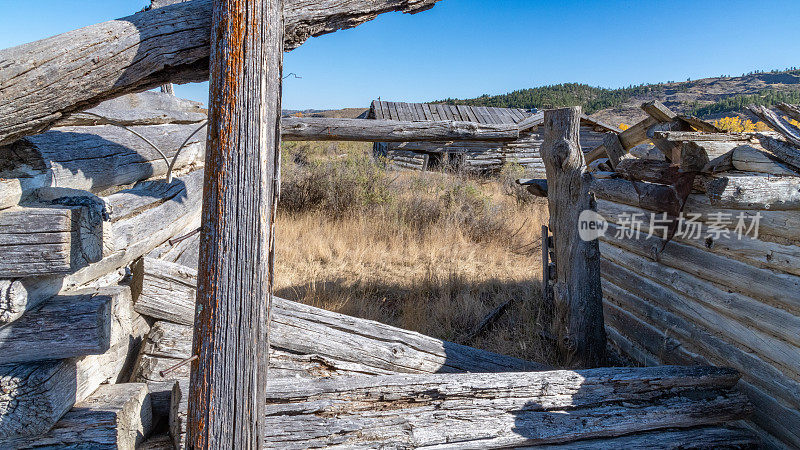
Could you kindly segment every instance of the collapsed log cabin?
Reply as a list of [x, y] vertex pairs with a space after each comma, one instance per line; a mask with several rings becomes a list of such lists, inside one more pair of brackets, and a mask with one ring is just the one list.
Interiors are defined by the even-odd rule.
[[[187, 381], [198, 365], [190, 336], [198, 333], [195, 300], [205, 274], [197, 272], [200, 244], [209, 234], [199, 233], [204, 181], [217, 175], [214, 164], [206, 166], [205, 110], [164, 93], [137, 93], [100, 105], [100, 101], [166, 83], [207, 77], [211, 1], [196, 0], [150, 10], [115, 23], [106, 23], [0, 53], [0, 112], [0, 240], [0, 448], [183, 448], [198, 425], [187, 397]], [[326, 445], [411, 447], [435, 445], [446, 448], [499, 448], [511, 446], [596, 447], [756, 446], [758, 442], [748, 430], [728, 424], [746, 417], [753, 407], [737, 389], [738, 372], [712, 367], [613, 368], [553, 371], [535, 364], [274, 298], [270, 384], [249, 412], [264, 427], [247, 437], [263, 447]], [[419, 11], [435, 1], [358, 1], [307, 5], [287, 1], [285, 43], [289, 49], [310, 36], [358, 24], [388, 10]], [[423, 138], [469, 139], [504, 132], [499, 125], [409, 127], [401, 121], [377, 130], [388, 141], [398, 129], [404, 139]], [[350, 127], [349, 136], [361, 133], [351, 124], [288, 123], [271, 136], [287, 133], [307, 139], [330, 139], [330, 126]], [[38, 81], [55, 70], [83, 75], [79, 89], [65, 89], [76, 77], [67, 76], [45, 86]], [[242, 436], [253, 423], [227, 422]], [[234, 385], [233, 396], [260, 391]], [[158, 433], [167, 417], [171, 436]], [[56, 59], [40, 49], [60, 49]], [[99, 66], [94, 58], [109, 58]]]
[[[507, 162], [522, 165], [533, 176], [545, 176], [545, 170], [540, 151], [543, 141], [543, 113], [516, 108], [478, 107], [458, 105], [394, 102], [375, 100], [364, 118], [375, 120], [390, 120], [416, 122], [460, 121], [491, 125], [515, 126], [520, 133], [516, 138], [498, 142], [487, 139], [454, 141], [450, 140], [417, 140], [409, 142], [375, 142], [373, 151], [376, 158], [384, 158], [390, 165], [398, 168], [418, 170], [448, 170], [499, 171]], [[617, 128], [582, 115], [580, 143], [586, 152], [602, 143], [604, 134], [609, 132], [620, 133]]]
[[[771, 110], [760, 107], [750, 109], [776, 131], [760, 133], [723, 133], [700, 121], [681, 118], [659, 104], [645, 104], [649, 117], [602, 147], [587, 154], [587, 158], [608, 156], [615, 168], [597, 168], [586, 178], [602, 219], [594, 219], [594, 232], [599, 238], [605, 329], [612, 347], [639, 364], [713, 364], [733, 367], [743, 373], [739, 386], [755, 407], [750, 424], [769, 448], [794, 448], [800, 446], [800, 373], [800, 296], [800, 204], [796, 203], [800, 187], [800, 139], [800, 131]], [[524, 180], [530, 191], [551, 198], [552, 179], [542, 180]], [[642, 143], [645, 136], [650, 136], [659, 156], [639, 152], [627, 153], [630, 146]], [[588, 223], [575, 221], [572, 226], [589, 230]], [[782, 105], [781, 110], [793, 111], [796, 107]], [[559, 281], [550, 266], [552, 282]]]

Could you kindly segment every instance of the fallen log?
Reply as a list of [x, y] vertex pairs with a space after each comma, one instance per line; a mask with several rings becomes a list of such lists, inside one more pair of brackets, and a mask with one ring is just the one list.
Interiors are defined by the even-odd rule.
[[523, 186], [525, 186], [529, 193], [536, 196], [541, 197], [548, 197], [548, 185], [546, 179], [520, 179], [516, 182]]
[[[310, 355], [369, 366], [374, 369], [411, 373], [459, 372], [493, 372], [543, 369], [541, 365], [436, 339], [376, 322], [347, 316], [275, 297], [273, 301], [271, 343], [274, 348], [288, 352]], [[145, 258], [134, 267], [132, 286], [134, 298], [134, 309], [144, 315], [186, 325], [193, 325], [195, 299], [196, 271], [170, 263]]]
[[[167, 82], [181, 83], [208, 80], [212, 9], [210, 0], [194, 0], [138, 13], [121, 19], [93, 25], [45, 39], [0, 51], [0, 145], [7, 144], [25, 136], [38, 133], [48, 128], [66, 115], [92, 107], [108, 99], [128, 93], [149, 90]], [[297, 47], [308, 38], [356, 26], [386, 12], [395, 11], [414, 13], [431, 8], [437, 0], [358, 0], [309, 2], [305, 0], [286, 0], [285, 5], [285, 48], [289, 50]], [[54, 81], [53, 73], [60, 74]]]
[[0, 378], [3, 384], [0, 394], [0, 440], [24, 436], [36, 436], [46, 432], [76, 403], [88, 398], [102, 383], [116, 382], [126, 365], [130, 363], [128, 356], [147, 331], [149, 327], [144, 319], [138, 317], [128, 322], [118, 341], [113, 342], [109, 350], [100, 355], [93, 355], [65, 360], [0, 366]]
[[325, 118], [290, 118], [281, 118], [282, 139], [289, 141], [353, 141], [382, 142], [433, 141], [458, 141], [462, 140], [473, 141], [513, 141], [519, 138], [519, 130], [515, 124], [482, 124], [475, 122], [443, 121], [411, 122], [380, 120]]
[[43, 448], [111, 448], [123, 450], [135, 450], [149, 433], [153, 425], [149, 399], [146, 385], [137, 383], [102, 385], [92, 395], [77, 404], [49, 431], [43, 435], [31, 438], [0, 441], [0, 445], [6, 448], [24, 449]]
[[758, 134], [757, 137], [763, 147], [769, 151], [778, 158], [784, 162], [793, 166], [796, 170], [800, 170], [800, 149], [786, 142], [765, 134]]
[[767, 210], [800, 210], [800, 177], [771, 177], [758, 174], [742, 173], [740, 174], [727, 174], [723, 177], [715, 178], [706, 184], [706, 192], [712, 204], [721, 208]]
[[389, 445], [398, 447], [479, 448], [502, 448], [518, 446], [569, 442], [588, 438], [609, 437], [663, 428], [701, 426], [744, 418], [751, 409], [743, 396], [730, 390], [738, 377], [729, 369], [661, 367], [641, 369], [606, 369], [509, 374], [402, 375], [285, 382], [279, 379], [269, 386], [264, 411], [269, 424], [265, 447], [304, 448], [330, 445], [353, 446]]
[[0, 211], [0, 278], [8, 278], [69, 273], [102, 259], [102, 219], [100, 213], [91, 208], [84, 208], [79, 206], [65, 207], [43, 205], [39, 207], [13, 207]]
[[800, 175], [800, 169], [795, 169], [790, 166], [779, 161], [779, 158], [763, 149], [753, 145], [742, 145], [733, 149], [730, 154], [731, 162], [731, 166], [736, 170], [748, 172], [755, 172], [781, 176], [796, 176]]
[[[162, 156], [144, 140], [125, 129], [110, 125], [96, 126], [60, 127], [36, 136], [31, 136], [0, 149], [0, 170], [6, 178], [19, 178], [23, 197], [29, 196], [40, 188], [51, 187], [81, 189], [100, 194], [109, 189], [132, 184], [142, 180], [166, 176], [168, 167]], [[132, 126], [131, 129], [158, 147], [171, 162], [182, 143], [187, 142], [174, 164], [174, 171], [182, 171], [203, 165], [205, 150], [205, 129], [192, 135], [199, 125], [166, 124], [147, 126]]]
[[103, 223], [103, 259], [66, 276], [33, 277], [9, 280], [0, 280], [0, 324], [10, 322], [20, 317], [25, 311], [34, 309], [44, 301], [59, 293], [68, 293], [89, 282], [115, 272], [174, 237], [182, 235], [199, 227], [199, 219], [202, 200], [202, 189], [203, 171], [195, 171], [168, 184], [162, 181], [144, 182], [132, 188], [101, 198], [110, 213], [109, 221]]

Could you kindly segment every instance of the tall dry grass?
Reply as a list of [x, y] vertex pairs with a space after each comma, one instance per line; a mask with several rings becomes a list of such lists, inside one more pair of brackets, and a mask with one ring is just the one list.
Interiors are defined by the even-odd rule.
[[466, 343], [489, 350], [549, 363], [553, 361], [550, 346], [543, 342], [539, 331], [544, 329], [540, 298], [540, 228], [547, 216], [545, 204], [517, 187], [512, 180], [522, 175], [520, 168], [508, 168], [499, 177], [484, 178], [460, 174], [397, 172], [385, 170], [372, 160], [368, 144], [287, 143], [284, 149], [281, 198], [277, 227], [276, 292], [279, 296], [355, 316], [372, 319], [448, 340], [459, 341], [493, 309], [511, 300], [508, 310], [491, 328]]

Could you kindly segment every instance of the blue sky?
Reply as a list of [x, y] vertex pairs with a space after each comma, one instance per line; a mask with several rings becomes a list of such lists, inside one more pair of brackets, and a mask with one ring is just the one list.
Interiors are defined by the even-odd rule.
[[[617, 87], [649, 82], [675, 81], [800, 65], [800, 47], [796, 31], [800, 18], [800, 3], [796, 0], [728, 1], [650, 1], [442, 0], [431, 10], [416, 15], [388, 14], [358, 27], [309, 40], [304, 46], [285, 55], [285, 73], [293, 72], [302, 78], [288, 78], [284, 83], [284, 107], [290, 109], [356, 107], [366, 107], [373, 98], [402, 101], [424, 101], [450, 97], [472, 97], [561, 82], [581, 82], [604, 87]], [[16, 45], [98, 22], [128, 15], [146, 6], [149, 0], [0, 0], [0, 48]], [[200, 84], [176, 87], [178, 95], [202, 101], [207, 99], [207, 85]]]

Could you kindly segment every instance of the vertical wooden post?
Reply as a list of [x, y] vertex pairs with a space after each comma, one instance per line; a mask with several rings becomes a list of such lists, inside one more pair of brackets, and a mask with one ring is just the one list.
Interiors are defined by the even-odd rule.
[[281, 86], [283, 43], [283, 0], [214, 0], [211, 36], [209, 118], [197, 298], [193, 350], [198, 359], [193, 363], [190, 389], [188, 427], [189, 448], [252, 449], [261, 447], [264, 430], [262, 413], [268, 363], [269, 307], [271, 302], [275, 211], [279, 186]]
[[556, 277], [553, 287], [554, 307], [553, 332], [557, 339], [565, 364], [569, 367], [594, 367], [602, 365], [605, 360], [606, 339], [603, 319], [599, 245], [597, 240], [584, 241], [579, 235], [579, 217], [584, 210], [596, 210], [596, 204], [589, 190], [591, 176], [587, 171], [579, 140], [581, 111], [579, 107], [546, 111], [544, 117], [544, 142], [541, 152], [547, 175], [550, 224], [555, 251]]

